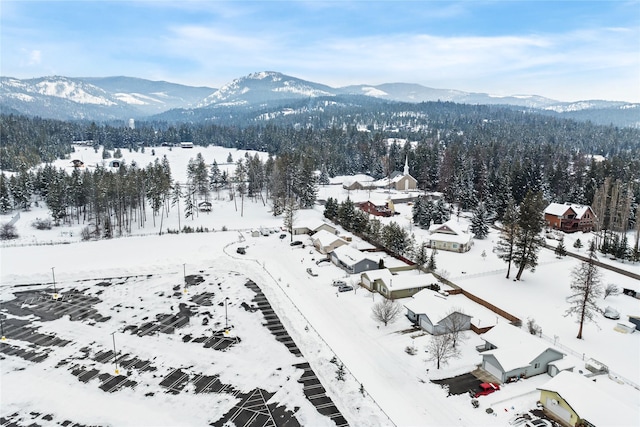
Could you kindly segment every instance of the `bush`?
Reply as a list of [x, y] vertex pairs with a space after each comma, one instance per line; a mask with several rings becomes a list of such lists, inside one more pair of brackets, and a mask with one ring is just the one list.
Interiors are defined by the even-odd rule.
[[52, 228], [52, 224], [50, 219], [44, 219], [36, 218], [32, 223], [33, 227], [39, 230], [49, 230]]
[[7, 223], [5, 223], [0, 225], [0, 240], [6, 240], [15, 239], [19, 237], [16, 228], [13, 224]]

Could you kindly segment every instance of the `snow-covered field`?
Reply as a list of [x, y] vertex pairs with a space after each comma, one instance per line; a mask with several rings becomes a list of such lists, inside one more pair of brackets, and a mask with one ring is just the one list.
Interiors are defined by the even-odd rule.
[[[170, 312], [158, 292], [182, 281], [183, 274], [203, 274], [214, 286], [216, 298], [229, 297], [229, 317], [235, 322], [233, 330], [243, 341], [225, 352], [204, 351], [201, 347], [178, 345], [182, 332], [139, 337], [121, 332], [117, 336], [122, 349], [152, 360], [162, 368], [189, 367], [193, 372], [219, 375], [239, 390], [259, 386], [276, 393], [274, 400], [288, 407], [303, 425], [331, 425], [332, 421], [316, 412], [300, 392], [301, 384], [284, 378], [301, 374], [290, 369], [293, 357], [239, 307], [241, 302], [250, 300], [248, 290], [241, 285], [249, 278], [258, 284], [349, 425], [505, 425], [514, 412], [533, 410], [540, 394], [535, 390], [550, 379], [546, 374], [503, 386], [499, 392], [480, 398], [480, 409], [472, 408], [468, 395], [452, 396], [429, 380], [472, 371], [481, 359], [474, 347], [483, 341], [470, 331], [461, 356], [438, 371], [425, 353], [429, 335], [403, 332], [412, 326], [405, 316], [385, 328], [371, 318], [371, 306], [382, 297], [360, 290], [338, 294], [329, 282], [337, 278], [358, 282], [333, 265], [316, 266], [320, 255], [310, 248], [291, 247], [275, 233], [266, 237], [251, 237], [249, 230], [261, 227], [280, 228], [283, 218], [272, 217], [267, 204], [245, 200], [244, 215], [222, 194], [213, 200], [213, 210], [181, 223], [206, 227], [215, 232], [159, 236], [151, 221], [134, 236], [94, 242], [80, 242], [82, 224], [39, 232], [29, 226], [34, 219], [48, 216], [42, 206], [23, 213], [16, 224], [20, 238], [1, 247], [1, 302], [8, 302], [23, 288], [15, 285], [51, 283], [53, 273], [60, 293], [80, 286], [95, 294], [98, 278], [153, 275], [150, 279], [107, 288], [98, 309], [114, 318], [104, 325], [70, 321], [67, 317], [39, 324], [45, 331], [81, 342], [90, 341], [109, 349], [115, 324], [136, 319], [125, 311], [116, 313], [113, 306], [130, 304], [153, 315]], [[578, 326], [573, 319], [565, 317], [571, 270], [578, 262], [569, 256], [558, 260], [551, 251], [543, 250], [535, 273], [525, 272], [521, 283], [505, 279], [506, 265], [491, 252], [498, 235], [494, 231], [465, 254], [438, 252], [437, 270], [458, 285], [522, 319], [533, 318], [549, 338], [579, 362], [593, 357], [633, 384], [640, 384], [640, 333], [622, 334], [612, 330], [617, 322], [601, 317], [584, 329], [584, 340], [576, 340]], [[82, 383], [65, 371], [44, 362], [33, 364], [12, 356], [4, 356], [1, 369], [1, 416], [33, 411], [57, 415], [54, 420], [106, 425], [200, 425], [213, 421], [235, 403], [228, 396], [195, 394], [187, 390], [177, 395], [165, 394], [147, 373], [134, 376], [139, 387], [108, 393]], [[155, 148], [156, 157], [168, 156], [174, 179], [184, 180], [187, 161], [201, 151], [207, 163], [224, 163], [230, 151], [235, 159], [245, 153], [217, 147], [186, 149]], [[632, 407], [640, 418], [640, 390], [602, 379], [602, 387]], [[343, 190], [339, 184], [320, 188], [319, 198], [381, 199], [388, 194]], [[640, 301], [621, 294], [599, 302], [602, 307], [612, 305], [623, 315], [640, 313]], [[391, 219], [408, 228], [419, 242], [424, 231], [409, 225], [410, 205], [396, 204], [401, 214]], [[602, 269], [603, 282], [638, 289], [639, 281]], [[88, 165], [102, 161], [92, 149], [81, 147], [76, 155]], [[125, 159], [142, 165], [154, 160], [148, 148], [146, 153], [125, 153]], [[334, 355], [349, 371], [345, 381], [336, 380], [336, 364], [330, 362]], [[298, 221], [323, 215], [321, 206], [299, 213]], [[176, 302], [207, 290], [204, 283], [175, 298]], [[59, 357], [70, 357], [79, 349], [72, 345], [54, 350]], [[164, 228], [177, 229], [177, 213], [165, 218]], [[564, 245], [570, 250], [576, 236], [586, 243], [588, 235], [568, 236]], [[640, 266], [606, 260], [639, 274]], [[208, 328], [191, 323], [188, 327], [203, 334]], [[406, 354], [405, 347], [413, 345], [419, 349], [417, 355]], [[237, 246], [247, 246], [247, 255], [236, 255]], [[222, 322], [222, 310], [217, 306], [215, 321]], [[319, 274], [315, 278], [305, 273], [309, 267]], [[58, 166], [69, 167], [68, 161], [59, 161]], [[484, 411], [489, 407], [495, 410], [491, 416]], [[152, 399], [145, 396], [146, 392], [156, 393]]]

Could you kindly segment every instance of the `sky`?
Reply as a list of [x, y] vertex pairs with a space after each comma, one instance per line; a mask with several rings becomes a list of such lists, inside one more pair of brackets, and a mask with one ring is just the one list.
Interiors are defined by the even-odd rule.
[[27, 78], [55, 75], [74, 77], [99, 77], [120, 75], [216, 88], [255, 71], [274, 71], [334, 87], [356, 84], [415, 83], [428, 87], [505, 95], [539, 95], [563, 101], [598, 99], [640, 102], [640, 0], [562, 1], [310, 1], [162, 1], [20, 1], [0, 0], [0, 75]]

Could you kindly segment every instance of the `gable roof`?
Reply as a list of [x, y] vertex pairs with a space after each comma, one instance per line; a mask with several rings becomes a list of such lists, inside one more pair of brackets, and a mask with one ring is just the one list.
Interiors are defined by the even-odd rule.
[[365, 276], [372, 282], [377, 280], [381, 280], [385, 283], [389, 283], [389, 281], [393, 275], [389, 269], [386, 268], [384, 269], [368, 270], [360, 275]]
[[630, 426], [638, 424], [638, 412], [624, 403], [608, 394], [593, 381], [579, 374], [567, 371], [562, 371], [538, 389], [550, 391], [559, 394], [581, 419], [588, 420], [592, 425], [603, 426], [607, 425], [614, 426]]
[[432, 324], [437, 324], [448, 316], [453, 311], [472, 317], [466, 313], [462, 312], [449, 301], [448, 298], [430, 289], [423, 289], [411, 297], [404, 305], [408, 309], [417, 314], [424, 314], [428, 317]]
[[560, 354], [565, 354], [551, 346], [541, 339], [517, 327], [507, 323], [499, 323], [487, 332], [481, 335], [482, 339], [497, 347], [497, 349], [489, 350], [482, 354], [492, 354], [500, 364], [505, 372], [519, 368], [528, 366], [533, 360], [548, 349], [550, 349]]
[[346, 264], [352, 266], [366, 259], [367, 259], [373, 262], [377, 262], [373, 258], [362, 252], [352, 247], [347, 245], [343, 245], [333, 250], [332, 253], [339, 259]]
[[348, 243], [343, 239], [333, 233], [323, 229], [314, 234], [312, 237], [313, 243], [318, 242], [323, 247], [328, 246], [337, 241], [341, 241], [344, 244]]
[[550, 203], [544, 211], [545, 214], [556, 216], [561, 216], [565, 214], [568, 210], [572, 210], [576, 215], [576, 219], [581, 219], [588, 210], [591, 210], [590, 206], [586, 205], [582, 205], [569, 203]]
[[430, 239], [433, 240], [445, 241], [464, 244], [471, 240], [472, 235], [460, 226], [455, 220], [452, 219], [442, 224], [433, 224], [429, 227]]

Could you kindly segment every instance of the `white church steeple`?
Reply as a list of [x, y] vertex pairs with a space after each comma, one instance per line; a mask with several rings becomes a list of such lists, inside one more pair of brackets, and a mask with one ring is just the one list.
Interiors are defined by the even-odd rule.
[[408, 158], [408, 156], [406, 156], [405, 159], [405, 163], [403, 173], [404, 177], [405, 176], [409, 175]]

